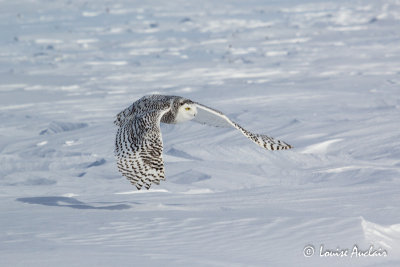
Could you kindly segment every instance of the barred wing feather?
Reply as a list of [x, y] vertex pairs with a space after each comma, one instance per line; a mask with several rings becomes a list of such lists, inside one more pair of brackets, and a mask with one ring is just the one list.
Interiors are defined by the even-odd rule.
[[196, 103], [197, 113], [196, 117], [192, 120], [199, 123], [217, 127], [232, 127], [237, 129], [244, 135], [259, 146], [263, 147], [268, 150], [280, 150], [293, 148], [290, 145], [282, 141], [273, 138], [266, 135], [258, 134], [253, 133], [245, 129], [235, 122], [229, 119], [226, 115], [219, 111], [208, 107], [198, 103]]

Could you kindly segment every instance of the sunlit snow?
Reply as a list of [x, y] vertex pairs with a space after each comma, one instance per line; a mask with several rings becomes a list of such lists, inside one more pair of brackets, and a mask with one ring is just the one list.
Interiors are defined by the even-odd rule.
[[[351, 266], [400, 266], [400, 2], [396, 0], [334, 1], [313, 0], [251, 1], [148, 1], [21, 0], [0, 2], [0, 266]], [[166, 181], [148, 191], [138, 191], [117, 172], [113, 151], [115, 133], [114, 116], [142, 96], [154, 93], [182, 96], [222, 111], [247, 129], [283, 140], [295, 147], [288, 151], [265, 151], [233, 130], [209, 127], [190, 122], [178, 125], [162, 125]], [[364, 251], [372, 247], [386, 251], [387, 255], [352, 257], [326, 256], [320, 252], [352, 250], [355, 246]], [[314, 255], [304, 255], [308, 246], [315, 248]]]

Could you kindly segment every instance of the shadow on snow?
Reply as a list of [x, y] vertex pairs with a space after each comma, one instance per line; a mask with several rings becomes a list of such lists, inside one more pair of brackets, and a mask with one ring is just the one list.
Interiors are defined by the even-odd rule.
[[51, 197], [37, 197], [17, 198], [16, 200], [24, 203], [33, 204], [38, 204], [48, 206], [67, 207], [77, 209], [88, 209], [109, 210], [121, 210], [128, 209], [131, 207], [130, 205], [122, 204], [103, 206], [92, 206], [73, 198], [69, 197], [49, 196]]

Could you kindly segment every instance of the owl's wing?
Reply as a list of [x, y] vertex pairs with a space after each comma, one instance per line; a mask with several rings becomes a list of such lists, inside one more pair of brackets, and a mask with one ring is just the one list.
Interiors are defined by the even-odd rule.
[[122, 121], [116, 135], [115, 154], [119, 171], [139, 190], [144, 186], [148, 190], [152, 183], [159, 184], [161, 180], [165, 180], [163, 159], [162, 158], [162, 152], [163, 148], [162, 137], [160, 129], [160, 122], [161, 118], [170, 108], [162, 110], [154, 110], [137, 114]]
[[134, 115], [135, 109], [135, 103], [134, 103], [128, 107], [120, 112], [116, 115], [116, 119], [114, 120], [114, 124], [120, 127], [122, 126], [122, 124], [132, 116]]
[[235, 122], [229, 119], [226, 115], [219, 111], [195, 102], [197, 110], [197, 114], [193, 120], [199, 123], [205, 124], [217, 127], [233, 127], [237, 129], [248, 138], [258, 145], [268, 150], [280, 150], [293, 148], [290, 145], [284, 142], [265, 135], [253, 133], [245, 129]]

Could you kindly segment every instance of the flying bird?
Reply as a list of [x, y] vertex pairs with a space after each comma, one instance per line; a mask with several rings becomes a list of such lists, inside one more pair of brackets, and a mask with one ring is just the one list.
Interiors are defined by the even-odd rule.
[[253, 133], [245, 129], [235, 122], [231, 120], [221, 112], [188, 99], [178, 96], [154, 95], [149, 95], [141, 98], [135, 102], [130, 106], [117, 114], [114, 123], [119, 127], [116, 135], [115, 144], [115, 154], [119, 171], [139, 190], [144, 186], [148, 190], [152, 184], [159, 184], [161, 180], [165, 180], [164, 165], [162, 157], [163, 145], [160, 127], [160, 123], [174, 124], [192, 120], [199, 123], [219, 127], [231, 127], [235, 128], [256, 144], [268, 150], [274, 150], [291, 149], [290, 145], [282, 141], [263, 135]]

